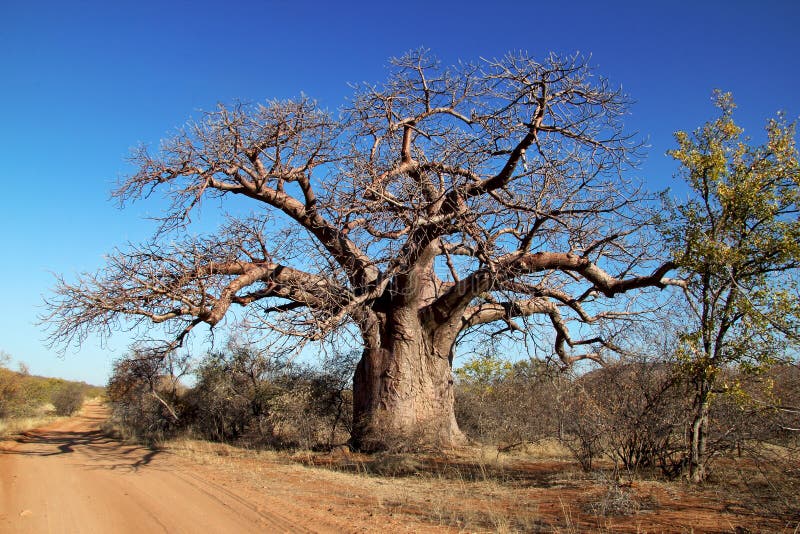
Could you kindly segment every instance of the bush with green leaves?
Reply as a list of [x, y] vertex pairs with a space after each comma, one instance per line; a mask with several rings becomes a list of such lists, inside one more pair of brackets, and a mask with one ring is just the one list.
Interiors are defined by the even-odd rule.
[[10, 356], [0, 350], [0, 418], [18, 418], [40, 416], [46, 414], [53, 406], [59, 415], [68, 415], [78, 408], [73, 409], [74, 399], [80, 395], [82, 401], [85, 396], [89, 395], [96, 396], [102, 393], [103, 389], [80, 382], [73, 382], [62, 379], [37, 376], [30, 375], [27, 366], [23, 363], [19, 363], [19, 371], [9, 370]]
[[0, 366], [0, 418], [5, 418], [16, 414], [18, 411], [23, 399], [22, 399], [19, 376], [12, 371]]

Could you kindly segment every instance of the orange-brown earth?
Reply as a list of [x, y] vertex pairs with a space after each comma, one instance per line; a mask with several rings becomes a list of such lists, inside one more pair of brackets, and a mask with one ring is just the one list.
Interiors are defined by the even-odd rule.
[[[78, 416], [33, 430], [0, 444], [0, 532], [101, 532], [105, 533], [180, 532], [370, 532], [545, 531], [568, 532], [604, 531], [625, 532], [792, 532], [797, 525], [761, 518], [755, 514], [676, 485], [638, 482], [623, 490], [638, 504], [634, 513], [598, 513], [598, 503], [610, 504], [607, 484], [571, 477], [569, 465], [558, 462], [518, 462], [507, 469], [508, 479], [496, 482], [496, 466], [447, 460], [422, 460], [415, 465], [424, 475], [393, 479], [300, 465], [274, 454], [245, 451], [226, 446], [187, 441], [162, 451], [126, 444], [104, 435], [100, 427], [108, 414], [102, 405], [90, 402]], [[370, 459], [342, 452], [340, 457], [308, 456], [306, 463], [365, 465]]]
[[[24, 433], [16, 439], [0, 443], [0, 532], [29, 533], [111, 533], [314, 532], [339, 532], [377, 530], [388, 526], [402, 531], [415, 529], [414, 523], [403, 524], [377, 517], [358, 518], [338, 515], [332, 507], [334, 500], [327, 490], [312, 479], [266, 479], [264, 489], [241, 484], [226, 470], [200, 465], [174, 454], [121, 443], [104, 435], [99, 428], [106, 416], [105, 408], [96, 404], [87, 404], [81, 415]], [[297, 498], [296, 485], [301, 495], [307, 490], [320, 496], [315, 502]]]

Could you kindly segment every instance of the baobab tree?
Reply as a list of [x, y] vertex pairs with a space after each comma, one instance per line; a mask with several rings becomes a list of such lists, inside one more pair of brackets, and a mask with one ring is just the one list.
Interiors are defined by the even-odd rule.
[[[321, 340], [343, 329], [357, 332], [364, 350], [354, 377], [354, 446], [365, 448], [381, 447], [386, 434], [407, 435], [423, 428], [441, 446], [464, 441], [454, 417], [452, 367], [455, 344], [466, 333], [522, 332], [547, 345], [565, 366], [585, 358], [599, 361], [616, 346], [608, 322], [629, 312], [625, 305], [606, 308], [603, 300], [637, 289], [662, 286], [671, 264], [654, 263], [644, 227], [649, 221], [640, 190], [622, 175], [637, 158], [638, 145], [623, 131], [622, 119], [629, 105], [624, 95], [592, 72], [583, 58], [552, 56], [540, 63], [523, 54], [445, 68], [422, 50], [394, 60], [386, 83], [357, 87], [353, 98], [334, 116], [307, 98], [256, 105], [222, 106], [182, 129], [154, 154], [142, 147], [132, 157], [139, 171], [123, 179], [114, 194], [123, 204], [161, 191], [171, 200], [151, 243], [114, 252], [103, 269], [70, 282], [60, 279], [49, 303], [53, 342], [65, 346], [95, 332], [107, 333], [121, 325], [167, 324], [171, 349], [200, 324], [216, 326], [235, 309], [241, 328], [265, 328], [296, 343]], [[210, 197], [241, 207], [234, 197], [248, 198], [253, 209], [230, 218], [215, 236], [194, 237], [185, 229], [191, 213]], [[545, 324], [549, 335], [533, 327]]]

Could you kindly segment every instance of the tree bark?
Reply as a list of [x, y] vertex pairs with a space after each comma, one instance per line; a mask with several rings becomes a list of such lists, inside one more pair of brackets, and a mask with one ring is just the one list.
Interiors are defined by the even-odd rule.
[[351, 445], [358, 450], [373, 451], [406, 448], [448, 448], [465, 443], [466, 439], [458, 427], [455, 417], [452, 369], [452, 348], [456, 336], [440, 326], [422, 324], [414, 310], [395, 311], [377, 327], [376, 335], [365, 335], [365, 349], [355, 372], [353, 384], [353, 406], [354, 424]]
[[702, 483], [706, 477], [706, 452], [709, 406], [709, 402], [707, 386], [702, 384], [698, 393], [696, 410], [692, 422], [689, 443], [689, 470], [688, 475], [691, 482], [696, 483]]

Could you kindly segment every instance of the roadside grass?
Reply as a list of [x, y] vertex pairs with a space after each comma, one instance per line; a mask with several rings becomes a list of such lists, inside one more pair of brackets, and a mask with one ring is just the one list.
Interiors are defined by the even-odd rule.
[[143, 440], [133, 432], [123, 425], [117, 423], [110, 419], [108, 419], [100, 425], [100, 430], [106, 435], [121, 442], [131, 444], [143, 444], [151, 446], [158, 447], [160, 442], [155, 442]]
[[[534, 532], [541, 529], [543, 524], [538, 521], [538, 505], [532, 501], [511, 499], [511, 493], [503, 484], [488, 477], [478, 477], [454, 467], [453, 471], [424, 474], [422, 459], [418, 460], [409, 455], [380, 455], [373, 457], [361, 454], [338, 451], [331, 454], [302, 451], [291, 453], [239, 448], [224, 444], [188, 439], [177, 439], [164, 444], [166, 449], [200, 464], [213, 466], [249, 478], [254, 485], [263, 484], [265, 477], [314, 477], [319, 492], [329, 495], [334, 493], [362, 509], [366, 508], [395, 517], [406, 517], [438, 526], [473, 532]], [[322, 468], [314, 462], [325, 456], [336, 458], [342, 468], [329, 464]]]
[[35, 416], [20, 418], [13, 418], [0, 420], [0, 439], [6, 439], [14, 435], [63, 419], [64, 417], [52, 415], [43, 415], [41, 416]]
[[39, 407], [34, 414], [23, 417], [12, 417], [0, 419], [0, 439], [6, 439], [14, 435], [63, 419], [64, 417], [55, 415], [53, 404], [46, 404]]
[[257, 488], [284, 491], [279, 481], [293, 479], [314, 481], [298, 499], [307, 499], [310, 504], [336, 500], [338, 505], [400, 517], [459, 532], [638, 532], [750, 531], [794, 532], [799, 523], [788, 518], [761, 517], [714, 487], [695, 488], [681, 482], [639, 478], [623, 480], [610, 464], [587, 474], [554, 442], [527, 444], [507, 452], [498, 452], [497, 447], [472, 447], [441, 454], [385, 454], [369, 455], [352, 452], [342, 447], [329, 452], [260, 450], [185, 438], [163, 443], [165, 449], [195, 462], [220, 469]]

